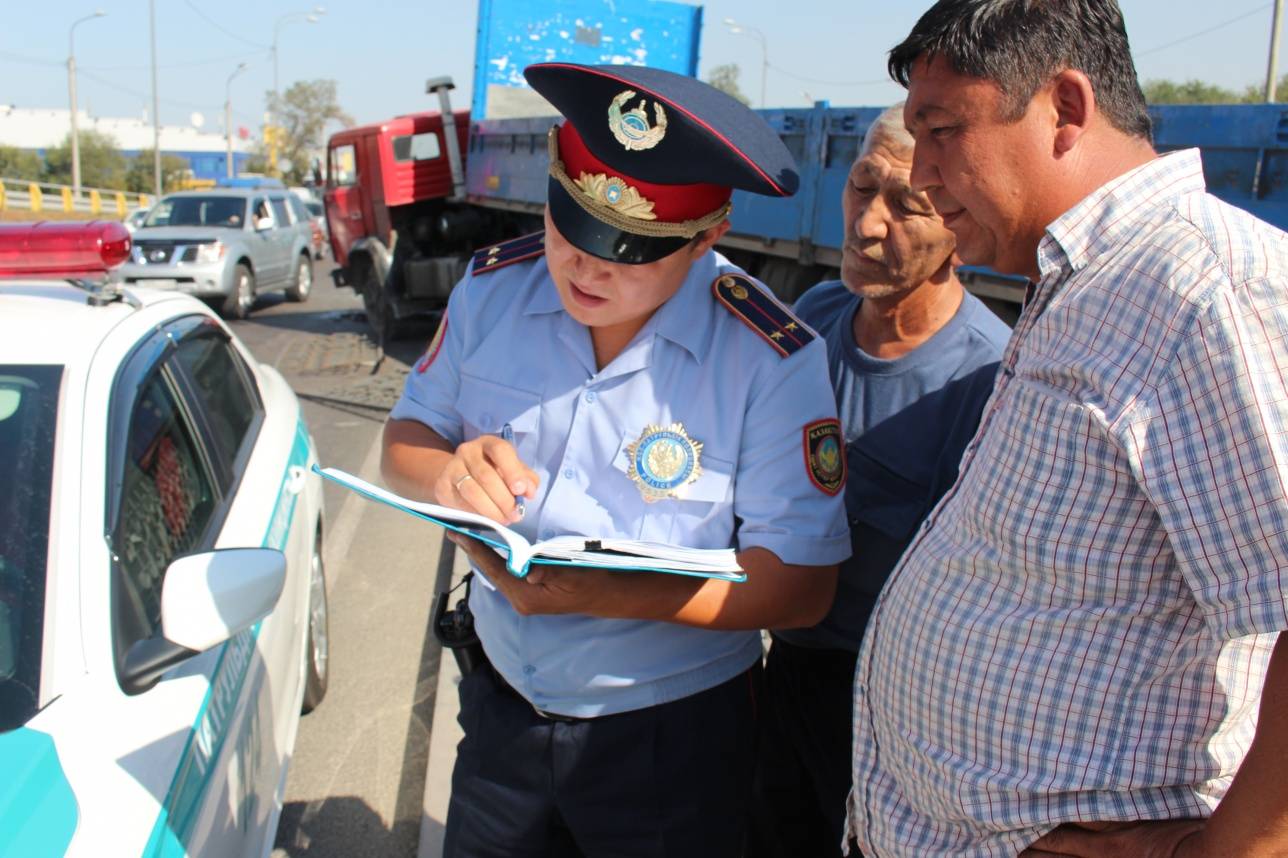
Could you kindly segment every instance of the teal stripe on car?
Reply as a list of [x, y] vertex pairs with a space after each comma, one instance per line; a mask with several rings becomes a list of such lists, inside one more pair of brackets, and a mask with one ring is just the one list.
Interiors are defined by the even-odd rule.
[[0, 856], [19, 858], [52, 858], [64, 855], [75, 831], [79, 817], [76, 800], [60, 763], [53, 738], [46, 733], [23, 727], [0, 735], [0, 759], [4, 773], [0, 781], [0, 817], [4, 822], [0, 829]]
[[[240, 697], [261, 625], [257, 623], [224, 644], [214, 671], [211, 686], [200, 708], [156, 823], [142, 855], [148, 858], [175, 858], [189, 854], [188, 844], [203, 799], [210, 785], [213, 768], [228, 737], [228, 722]], [[283, 550], [288, 542], [291, 521], [299, 495], [286, 491], [293, 467], [306, 467], [313, 453], [305, 424], [301, 420], [297, 425], [293, 447], [279, 489], [272, 517], [263, 539], [262, 546]]]

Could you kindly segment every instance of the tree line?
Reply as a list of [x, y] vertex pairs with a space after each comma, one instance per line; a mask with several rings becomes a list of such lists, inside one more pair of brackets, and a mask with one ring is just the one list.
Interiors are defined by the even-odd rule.
[[[290, 164], [281, 177], [289, 184], [303, 184], [310, 176], [312, 153], [321, 151], [325, 144], [327, 123], [349, 126], [354, 121], [339, 106], [335, 80], [296, 81], [279, 99], [269, 92], [266, 96], [275, 125], [280, 129], [278, 145], [273, 152], [261, 139], [244, 167], [250, 173], [274, 173], [276, 165], [268, 163], [270, 156]], [[81, 186], [151, 194], [154, 190], [154, 153], [150, 148], [128, 158], [112, 136], [93, 130], [79, 132]], [[70, 132], [59, 144], [46, 150], [43, 158], [36, 152], [0, 144], [0, 177], [27, 181], [69, 185], [73, 183]], [[190, 174], [189, 162], [182, 157], [163, 153], [161, 160], [163, 192], [179, 189]]]
[[[1259, 85], [1249, 85], [1241, 92], [1195, 79], [1182, 82], [1163, 79], [1152, 79], [1144, 82], [1141, 86], [1148, 104], [1226, 104], [1261, 103], [1264, 99], [1263, 87]], [[735, 62], [712, 67], [708, 73], [707, 83], [749, 106], [750, 101], [740, 88], [740, 67]], [[1288, 99], [1288, 73], [1278, 79], [1276, 94], [1277, 101]]]

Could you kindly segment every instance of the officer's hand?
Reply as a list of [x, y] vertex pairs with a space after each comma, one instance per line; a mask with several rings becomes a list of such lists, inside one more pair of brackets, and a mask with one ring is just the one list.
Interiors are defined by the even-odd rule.
[[510, 574], [503, 559], [491, 548], [477, 540], [449, 533], [448, 538], [465, 551], [477, 569], [505, 596], [517, 613], [521, 615], [582, 613], [595, 615], [597, 608], [611, 591], [613, 573], [607, 570], [587, 567], [568, 569], [534, 565], [527, 576], [521, 579]]
[[537, 475], [520, 460], [513, 446], [499, 437], [486, 435], [457, 446], [454, 457], [442, 468], [434, 487], [435, 500], [439, 504], [478, 513], [503, 524], [519, 521], [514, 500], [515, 496], [534, 497], [539, 481]]

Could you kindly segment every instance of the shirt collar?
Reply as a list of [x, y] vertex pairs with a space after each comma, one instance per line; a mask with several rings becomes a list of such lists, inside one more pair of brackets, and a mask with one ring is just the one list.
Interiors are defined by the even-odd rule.
[[1158, 157], [1120, 176], [1096, 190], [1048, 226], [1038, 249], [1039, 270], [1044, 281], [1053, 271], [1067, 268], [1073, 272], [1082, 268], [1103, 251], [1137, 230], [1142, 220], [1151, 212], [1187, 194], [1205, 191], [1205, 183], [1198, 149], [1187, 149]]
[[706, 356], [712, 340], [711, 327], [715, 301], [710, 285], [718, 275], [719, 263], [724, 260], [713, 251], [709, 250], [692, 264], [683, 284], [675, 294], [659, 308], [648, 323], [654, 333], [684, 348], [700, 364]]
[[[643, 330], [665, 338], [684, 348], [701, 364], [712, 342], [710, 329], [715, 300], [709, 287], [716, 277], [721, 262], [727, 267], [728, 263], [711, 250], [692, 264], [681, 288], [658, 309]], [[525, 316], [565, 311], [543, 258], [541, 266], [534, 266], [542, 281], [532, 291], [523, 309]]]

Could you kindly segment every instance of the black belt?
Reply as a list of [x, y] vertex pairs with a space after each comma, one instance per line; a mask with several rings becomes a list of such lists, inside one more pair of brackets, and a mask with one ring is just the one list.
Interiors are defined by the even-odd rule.
[[504, 677], [489, 661], [487, 667], [499, 689], [521, 701], [532, 709], [535, 714], [545, 720], [562, 723], [580, 723], [590, 721], [595, 719], [573, 716], [542, 710], [530, 701], [508, 683]]

